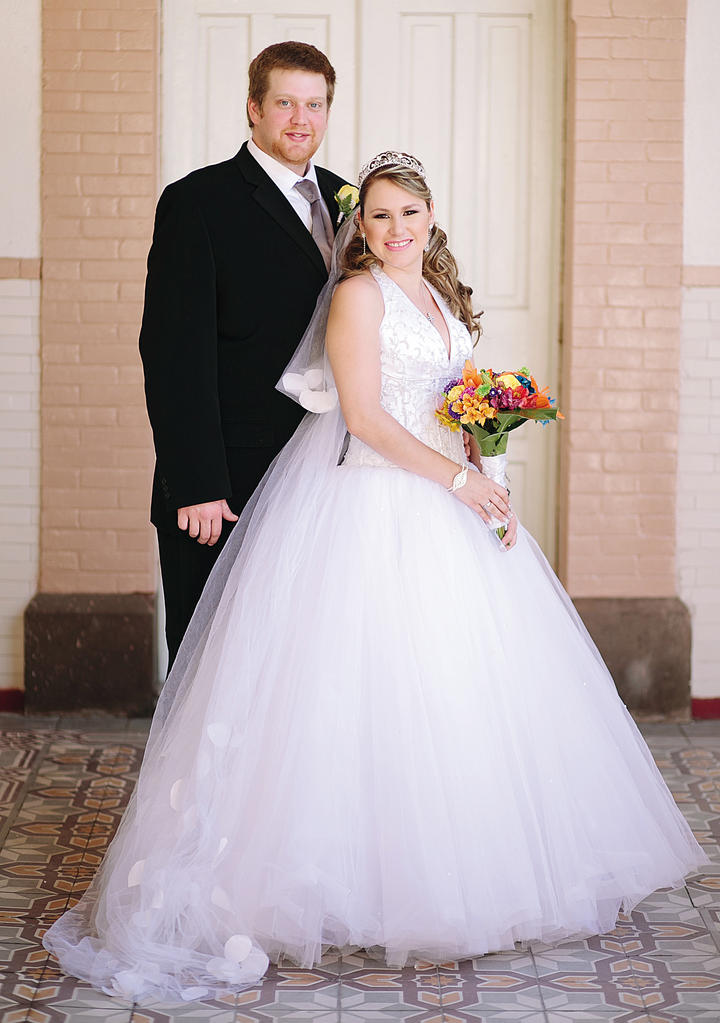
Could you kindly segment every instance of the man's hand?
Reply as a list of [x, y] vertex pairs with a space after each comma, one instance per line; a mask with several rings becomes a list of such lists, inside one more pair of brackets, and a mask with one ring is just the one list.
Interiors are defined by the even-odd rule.
[[223, 520], [233, 522], [238, 521], [238, 516], [233, 513], [225, 500], [209, 502], [178, 509], [177, 516], [178, 527], [182, 530], [188, 530], [188, 535], [202, 544], [214, 545], [220, 537]]

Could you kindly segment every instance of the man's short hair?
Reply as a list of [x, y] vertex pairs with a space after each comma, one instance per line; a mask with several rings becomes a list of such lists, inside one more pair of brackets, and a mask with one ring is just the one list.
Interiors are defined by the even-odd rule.
[[[329, 108], [333, 100], [336, 77], [336, 72], [323, 52], [312, 45], [296, 41], [287, 41], [273, 44], [264, 49], [253, 59], [249, 67], [249, 81], [248, 98], [261, 108], [269, 87], [269, 76], [272, 69], [289, 70], [299, 70], [323, 74], [327, 88], [327, 103]], [[248, 111], [248, 122], [252, 129], [253, 125]]]

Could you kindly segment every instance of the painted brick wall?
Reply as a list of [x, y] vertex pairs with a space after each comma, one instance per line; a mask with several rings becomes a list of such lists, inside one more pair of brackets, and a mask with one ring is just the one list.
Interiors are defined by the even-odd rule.
[[39, 306], [40, 284], [39, 279], [18, 279], [24, 267], [37, 278], [37, 260], [5, 260], [0, 260], [0, 273], [12, 272], [17, 278], [0, 279], [0, 566], [0, 690], [21, 689], [23, 684], [23, 610], [37, 588], [38, 554], [40, 451], [39, 392], [40, 382], [39, 343]]
[[680, 399], [677, 548], [679, 593], [691, 610], [693, 625], [692, 671], [692, 695], [696, 698], [718, 698], [720, 690], [720, 421], [711, 412], [711, 405], [720, 401], [720, 268], [715, 268], [716, 287], [684, 287], [682, 335], [682, 373]]
[[146, 257], [151, 234], [156, 182], [157, 0], [43, 0], [43, 160], [42, 441], [41, 590], [45, 592], [149, 592], [155, 589], [154, 554], [148, 519], [151, 453], [137, 345]]
[[564, 520], [561, 524], [561, 573], [572, 596], [662, 596], [676, 593], [674, 557], [677, 438], [677, 372], [679, 363], [682, 248], [682, 164], [685, 0], [570, 0], [566, 303], [563, 401], [571, 413], [563, 431]]

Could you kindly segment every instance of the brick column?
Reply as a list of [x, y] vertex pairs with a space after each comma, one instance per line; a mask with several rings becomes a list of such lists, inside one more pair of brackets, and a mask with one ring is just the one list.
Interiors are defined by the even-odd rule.
[[[154, 550], [148, 515], [151, 469], [151, 450], [137, 346], [146, 257], [151, 235], [157, 175], [158, 0], [91, 0], [87, 3], [43, 0], [43, 277], [41, 319], [42, 395], [42, 481], [40, 591], [26, 616], [26, 701], [37, 709], [63, 707], [74, 701], [79, 682], [92, 678], [96, 705], [123, 705], [122, 688], [135, 689], [134, 704], [152, 684]], [[63, 620], [59, 633], [52, 625]]]
[[570, 414], [564, 429], [564, 520], [561, 531], [561, 572], [567, 585], [596, 637], [626, 698], [642, 709], [671, 710], [688, 705], [689, 639], [686, 611], [675, 597], [675, 531], [682, 250], [684, 54], [686, 0], [570, 0], [569, 104], [564, 396]]

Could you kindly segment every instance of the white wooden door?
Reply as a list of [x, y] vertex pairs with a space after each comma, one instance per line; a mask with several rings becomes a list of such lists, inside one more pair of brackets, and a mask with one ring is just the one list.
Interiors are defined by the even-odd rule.
[[[433, 0], [367, 0], [363, 5], [362, 38], [377, 44], [362, 46], [359, 81], [359, 154], [361, 161], [383, 148], [398, 147], [417, 155], [426, 166], [440, 224], [446, 228], [451, 248], [460, 262], [463, 280], [474, 288], [475, 307], [483, 310], [483, 334], [475, 350], [475, 363], [498, 370], [528, 367], [557, 394], [560, 231], [563, 52], [561, 42], [563, 5], [553, 0], [448, 0], [441, 6]], [[555, 552], [555, 500], [558, 427], [527, 424], [510, 436], [509, 453], [512, 497], [520, 516], [552, 559]]]
[[[564, 77], [563, 0], [417, 0], [255, 0], [172, 0], [164, 5], [163, 182], [173, 180], [193, 168], [232, 155], [248, 134], [245, 110], [248, 61], [270, 42], [293, 38], [313, 43], [326, 52], [337, 70], [338, 80], [327, 139], [316, 160], [352, 181], [364, 160], [386, 148], [401, 148], [419, 156], [427, 168], [439, 221], [447, 230], [465, 281], [473, 287], [476, 308], [484, 309], [484, 333], [476, 349], [476, 364], [505, 370], [526, 365], [557, 394], [562, 162], [562, 85]], [[556, 453], [559, 428], [528, 424], [510, 437], [511, 495], [520, 515], [552, 560], [555, 553]]]

